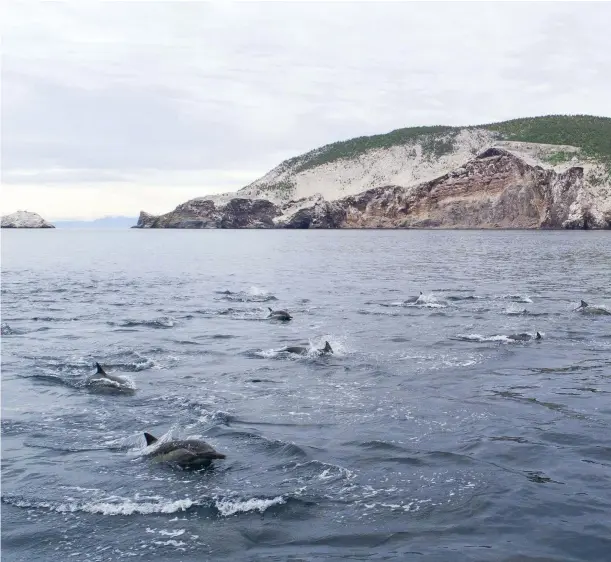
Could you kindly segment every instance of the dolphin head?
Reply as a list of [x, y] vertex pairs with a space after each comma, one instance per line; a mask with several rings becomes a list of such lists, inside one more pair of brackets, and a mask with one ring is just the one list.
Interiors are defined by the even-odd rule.
[[144, 438], [145, 436], [147, 446], [149, 446], [154, 443], [158, 441], [158, 439], [149, 433], [145, 432], [144, 433]]
[[325, 344], [324, 348], [322, 350], [323, 353], [333, 353], [333, 350], [328, 341], [326, 341]]

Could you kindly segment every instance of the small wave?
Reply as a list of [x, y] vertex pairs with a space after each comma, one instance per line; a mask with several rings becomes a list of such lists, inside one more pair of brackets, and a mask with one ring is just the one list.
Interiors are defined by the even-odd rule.
[[91, 315], [87, 316], [81, 317], [65, 317], [43, 316], [36, 316], [31, 318], [32, 321], [41, 322], [68, 322], [77, 321], [81, 319], [90, 318]]
[[506, 294], [502, 295], [498, 295], [493, 298], [500, 300], [507, 300], [519, 303], [532, 303], [533, 301], [527, 295], [513, 294]]
[[511, 303], [505, 310], [503, 313], [509, 316], [517, 316], [540, 317], [549, 316], [550, 314], [546, 312], [542, 312], [538, 313], [530, 311], [525, 308], [521, 307], [514, 303]]
[[230, 291], [217, 291], [217, 294], [223, 295], [217, 299], [230, 302], [266, 302], [278, 300], [276, 296], [263, 289], [253, 286], [247, 291], [234, 292]]
[[135, 327], [142, 326], [154, 328], [170, 328], [174, 327], [176, 322], [174, 318], [165, 316], [149, 320], [134, 320], [130, 319], [117, 323], [109, 321], [108, 324], [112, 326], [117, 326], [123, 328]]
[[485, 336], [478, 334], [468, 334], [466, 335], [458, 334], [455, 339], [462, 341], [481, 342], [493, 342], [512, 343], [515, 341], [505, 335], [499, 335]]
[[[396, 317], [401, 315], [397, 312], [391, 311], [373, 311], [362, 309], [357, 310], [358, 315], [359, 314], [366, 315], [381, 316], [385, 316]], [[393, 305], [384, 304], [380, 306], [391, 306]]]
[[222, 517], [227, 517], [239, 513], [256, 512], [263, 513], [272, 506], [281, 505], [287, 503], [286, 499], [282, 496], [277, 496], [272, 498], [252, 498], [245, 500], [234, 498], [223, 498], [214, 500], [214, 506]]
[[445, 298], [450, 301], [467, 301], [484, 299], [485, 297], [474, 295], [467, 295], [463, 296], [459, 295], [450, 295]]
[[317, 480], [321, 480], [330, 483], [330, 481], [351, 480], [355, 478], [356, 474], [352, 471], [342, 466], [314, 459], [303, 463], [297, 463], [291, 468], [291, 472], [304, 472], [309, 473], [309, 478], [313, 478]]
[[517, 303], [513, 302], [511, 302], [506, 308], [504, 312], [505, 314], [510, 315], [527, 315], [528, 313], [527, 309], [518, 305]]
[[6, 323], [2, 323], [0, 327], [0, 335], [4, 336], [18, 334], [19, 332], [13, 329]]
[[71, 513], [80, 512], [113, 516], [125, 516], [137, 514], [169, 514], [181, 511], [185, 511], [200, 504], [188, 498], [177, 500], [142, 501], [117, 497], [113, 497], [99, 501], [54, 503], [46, 501], [37, 501], [3, 496], [2, 501], [12, 506], [29, 509], [43, 509], [60, 513]]

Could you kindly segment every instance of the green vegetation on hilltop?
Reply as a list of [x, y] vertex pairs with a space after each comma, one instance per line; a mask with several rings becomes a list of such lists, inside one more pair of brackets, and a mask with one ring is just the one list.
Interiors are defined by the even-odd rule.
[[[323, 165], [341, 159], [354, 159], [372, 149], [381, 149], [430, 139], [431, 149], [434, 153], [447, 150], [447, 142], [443, 147], [443, 138], [449, 134], [456, 135], [459, 128], [447, 126], [431, 126], [429, 127], [415, 127], [398, 129], [385, 134], [358, 137], [345, 141], [341, 141], [327, 145], [309, 152], [304, 155], [287, 160], [285, 164], [289, 166], [297, 164], [294, 173], [298, 173], [305, 170]], [[438, 139], [440, 143], [435, 143], [433, 139]], [[448, 152], [452, 150], [451, 146]]]
[[504, 139], [526, 142], [575, 146], [581, 148], [585, 155], [603, 160], [607, 165], [611, 165], [611, 118], [582, 115], [568, 116], [556, 115], [540, 117], [516, 119], [499, 123], [485, 125], [481, 127], [493, 131], [499, 132]]
[[[500, 139], [526, 142], [577, 146], [587, 155], [603, 161], [611, 172], [611, 118], [580, 115], [571, 116], [561, 115], [552, 115], [541, 117], [516, 119], [508, 121], [483, 125], [462, 127], [440, 126], [416, 127], [397, 129], [385, 134], [359, 137], [330, 144], [284, 162], [283, 167], [294, 167], [293, 174], [342, 159], [354, 159], [373, 149], [380, 149], [419, 142], [427, 158], [440, 157], [453, 151], [456, 134], [462, 129], [484, 129], [498, 134]], [[561, 161], [566, 157], [563, 154], [557, 158]]]

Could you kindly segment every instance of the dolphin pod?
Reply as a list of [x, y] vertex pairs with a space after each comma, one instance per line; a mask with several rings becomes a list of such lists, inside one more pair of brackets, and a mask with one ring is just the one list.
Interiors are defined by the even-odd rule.
[[[150, 433], [144, 432], [147, 447], [155, 446], [150, 450], [146, 452], [142, 456], [157, 462], [173, 464], [183, 468], [198, 468], [210, 465], [213, 460], [225, 459], [226, 455], [217, 451], [205, 441], [197, 439], [172, 439], [161, 442]], [[91, 388], [133, 392], [134, 388], [130, 380], [120, 376], [107, 373], [99, 362], [95, 362], [96, 371], [87, 381], [86, 385]], [[311, 350], [321, 355], [334, 353], [330, 343], [326, 340], [323, 348], [314, 350], [303, 346], [288, 346], [279, 351], [300, 355], [307, 355]], [[267, 318], [282, 321], [288, 321], [293, 318], [286, 310], [274, 310], [268, 306], [269, 312]], [[515, 341], [521, 341], [542, 340], [542, 335], [537, 331], [534, 335], [527, 333], [511, 334], [508, 338]], [[586, 301], [582, 300], [575, 311], [596, 310], [603, 314], [611, 314], [603, 307], [590, 306]], [[418, 297], [408, 297], [407, 302], [415, 303], [424, 296], [421, 291]], [[2, 329], [3, 335], [10, 332], [10, 326], [3, 324]], [[265, 382], [261, 379], [252, 379], [252, 382]]]
[[[163, 462], [176, 465], [185, 469], [191, 469], [202, 468], [210, 465], [213, 459], [225, 459], [226, 455], [218, 452], [210, 445], [203, 440], [193, 439], [182, 440], [172, 439], [161, 443], [151, 451], [144, 455], [145, 458], [149, 458], [157, 462]], [[158, 439], [149, 433], [145, 432], [144, 435], [148, 447], [158, 442]]]

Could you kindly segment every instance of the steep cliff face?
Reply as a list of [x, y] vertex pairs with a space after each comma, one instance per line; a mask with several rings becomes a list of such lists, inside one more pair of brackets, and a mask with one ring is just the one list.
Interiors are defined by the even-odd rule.
[[[503, 149], [491, 149], [452, 172], [414, 187], [388, 186], [377, 188], [330, 203], [318, 203], [295, 214], [286, 224], [296, 228], [518, 228], [565, 228], [584, 220], [590, 208], [579, 208], [575, 206], [583, 187], [583, 169], [574, 167], [561, 174], [531, 166]], [[603, 218], [597, 221], [589, 217], [590, 227], [604, 228], [608, 225]]]
[[611, 197], [591, 190], [584, 181], [584, 168], [579, 166], [568, 167], [561, 172], [530, 164], [504, 148], [493, 147], [451, 171], [436, 178], [413, 186], [387, 185], [371, 189], [333, 201], [328, 201], [320, 194], [279, 205], [266, 200], [236, 198], [218, 207], [210, 200], [196, 199], [179, 206], [176, 210], [159, 218], [142, 213], [138, 227], [195, 228], [470, 228], [611, 228]]
[[39, 215], [37, 213], [25, 211], [17, 211], [17, 212], [7, 215], [1, 217], [1, 228], [56, 228], [52, 224], [47, 222]]

